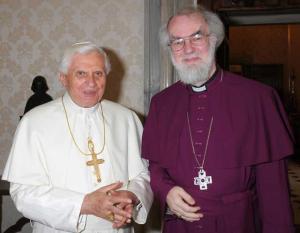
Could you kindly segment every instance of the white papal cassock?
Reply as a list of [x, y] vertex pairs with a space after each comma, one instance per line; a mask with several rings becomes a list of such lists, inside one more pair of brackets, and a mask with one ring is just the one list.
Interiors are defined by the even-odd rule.
[[[91, 156], [81, 154], [75, 144], [70, 134], [62, 103], [61, 98], [35, 108], [23, 117], [16, 131], [12, 147], [2, 178], [11, 182], [10, 191], [13, 200], [18, 210], [26, 217], [33, 221], [33, 232], [43, 233], [66, 232], [99, 232], [103, 233], [114, 232], [134, 232], [131, 226], [117, 230], [112, 229], [112, 223], [104, 219], [89, 215], [80, 215], [80, 210], [85, 194], [117, 181], [122, 181], [125, 189], [129, 190], [135, 194], [141, 202], [140, 208], [136, 208], [134, 212], [134, 220], [138, 223], [145, 223], [147, 215], [151, 206], [153, 196], [149, 185], [148, 162], [140, 158], [140, 143], [142, 131], [142, 126], [136, 115], [128, 109], [118, 104], [105, 100], [101, 100], [105, 122], [105, 144], [104, 151], [96, 157], [106, 160], [103, 164], [99, 165], [102, 181], [97, 183], [93, 166], [87, 167], [86, 162], [91, 160]], [[81, 108], [73, 102], [67, 93], [63, 97], [72, 133], [76, 142], [81, 150], [88, 153], [87, 137], [91, 137], [94, 143], [96, 152], [100, 151], [104, 142], [104, 131], [100, 103], [91, 108]]]

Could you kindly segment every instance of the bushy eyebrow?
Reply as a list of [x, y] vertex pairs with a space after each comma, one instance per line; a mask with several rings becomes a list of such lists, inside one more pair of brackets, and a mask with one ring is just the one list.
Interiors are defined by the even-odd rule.
[[[197, 34], [204, 34], [202, 30], [201, 31], [201, 27], [199, 30], [195, 32], [188, 36], [185, 37], [191, 37]], [[172, 35], [170, 36], [172, 40], [180, 39], [184, 37], [177, 37]]]

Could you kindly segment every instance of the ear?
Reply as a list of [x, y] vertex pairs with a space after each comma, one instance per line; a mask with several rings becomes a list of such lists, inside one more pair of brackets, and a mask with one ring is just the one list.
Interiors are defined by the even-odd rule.
[[211, 35], [210, 34], [209, 39], [211, 45], [216, 45], [217, 41], [217, 37], [215, 35]]
[[59, 80], [64, 87], [67, 87], [67, 78], [65, 74], [61, 73], [59, 73]]

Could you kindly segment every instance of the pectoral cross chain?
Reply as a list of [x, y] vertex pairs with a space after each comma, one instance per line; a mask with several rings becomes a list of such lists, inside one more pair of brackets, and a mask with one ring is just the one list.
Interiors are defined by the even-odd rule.
[[89, 166], [93, 166], [95, 171], [96, 179], [97, 177], [97, 182], [101, 182], [101, 175], [99, 165], [104, 163], [104, 161], [103, 159], [99, 159], [98, 160], [97, 155], [94, 150], [94, 144], [92, 140], [90, 139], [88, 139], [88, 148], [91, 154], [92, 158], [92, 160], [86, 162], [86, 165]]

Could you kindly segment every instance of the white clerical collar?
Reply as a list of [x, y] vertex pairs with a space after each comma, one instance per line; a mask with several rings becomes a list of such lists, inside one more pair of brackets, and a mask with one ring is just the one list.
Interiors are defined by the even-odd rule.
[[195, 86], [192, 86], [192, 90], [195, 92], [202, 92], [207, 90], [206, 85], [204, 85], [199, 87]]
[[[219, 68], [217, 68], [211, 77], [204, 83], [200, 86], [191, 85], [191, 87], [193, 91], [198, 93], [206, 91], [206, 90], [212, 86], [215, 81], [217, 77], [218, 71], [219, 73]], [[221, 80], [219, 81], [222, 81], [223, 76], [223, 72], [221, 69], [222, 74], [221, 75]]]
[[66, 92], [63, 97], [63, 99], [66, 104], [67, 105], [74, 111], [84, 113], [94, 113], [99, 107], [99, 103], [98, 103], [95, 105], [91, 107], [87, 108], [82, 107], [78, 105], [73, 101], [68, 92]]

